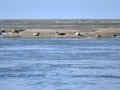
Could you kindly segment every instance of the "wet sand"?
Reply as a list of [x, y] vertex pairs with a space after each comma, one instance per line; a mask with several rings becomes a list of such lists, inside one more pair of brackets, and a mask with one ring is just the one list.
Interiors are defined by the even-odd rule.
[[[120, 37], [120, 20], [0, 20], [0, 37], [7, 38], [109, 38]], [[16, 30], [19, 32], [14, 32], [11, 30]], [[76, 32], [79, 32], [79, 35], [76, 35]], [[5, 33], [4, 34], [1, 32], [5, 31]], [[35, 34], [39, 33], [39, 35], [35, 35]]]

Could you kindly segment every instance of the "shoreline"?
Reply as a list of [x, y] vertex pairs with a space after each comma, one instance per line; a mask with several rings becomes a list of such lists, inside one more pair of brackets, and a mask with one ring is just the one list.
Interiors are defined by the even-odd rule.
[[8, 19], [0, 19], [0, 38], [111, 38], [120, 37], [120, 19], [86, 19], [35, 19], [37, 20], [31, 19], [29, 20], [25, 19], [18, 20], [16, 19], [12, 20]]
[[113, 28], [115, 29], [109, 28], [110, 29], [106, 28], [108, 29], [95, 30], [93, 31], [91, 30], [87, 31], [77, 30], [67, 30], [63, 29], [65, 30], [55, 29], [27, 29], [23, 31], [13, 32], [12, 30], [8, 32], [4, 31], [6, 32], [1, 33], [0, 38], [113, 38], [118, 37], [119, 39], [120, 35], [120, 31], [119, 27], [118, 29]]

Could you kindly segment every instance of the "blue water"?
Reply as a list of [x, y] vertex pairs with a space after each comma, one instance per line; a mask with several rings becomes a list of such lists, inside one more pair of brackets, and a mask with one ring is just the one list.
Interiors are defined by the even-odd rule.
[[120, 40], [119, 38], [93, 39], [87, 38], [89, 39], [65, 38], [60, 39], [54, 38], [49, 38], [51, 39], [46, 38], [42, 39], [28, 38], [1, 38], [0, 41], [0, 90], [120, 90]]

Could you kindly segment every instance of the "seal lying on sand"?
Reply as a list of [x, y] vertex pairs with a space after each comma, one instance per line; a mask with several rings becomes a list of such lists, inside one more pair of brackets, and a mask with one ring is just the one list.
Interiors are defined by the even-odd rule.
[[38, 31], [37, 33], [33, 33], [33, 36], [39, 36], [40, 34]]

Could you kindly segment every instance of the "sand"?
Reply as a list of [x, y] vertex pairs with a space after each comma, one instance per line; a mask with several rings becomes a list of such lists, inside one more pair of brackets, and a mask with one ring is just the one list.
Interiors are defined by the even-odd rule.
[[[120, 24], [120, 20], [81, 20], [75, 19], [77, 20], [0, 20], [0, 37], [3, 38], [111, 38], [120, 37], [120, 27], [119, 22]], [[76, 32], [79, 32], [80, 34], [81, 35], [76, 35]], [[17, 30], [19, 32], [13, 32], [13, 30]], [[5, 33], [2, 33], [2, 31], [5, 31]], [[36, 34], [39, 33], [38, 35]]]
[[[10, 32], [11, 31], [4, 33], [6, 34], [1, 34], [0, 37], [7, 38], [107, 38], [120, 37], [120, 29], [118, 28], [103, 28], [99, 30], [93, 30], [95, 31], [89, 30], [90, 31], [75, 30], [66, 30], [62, 29], [64, 30], [58, 29], [27, 29], [23, 31], [19, 31], [19, 33], [13, 33], [12, 31]], [[79, 32], [80, 34], [81, 35], [76, 35], [76, 32]], [[34, 35], [32, 34], [38, 33], [39, 31], [39, 35]], [[63, 34], [63, 35], [61, 34], [62, 32]]]

